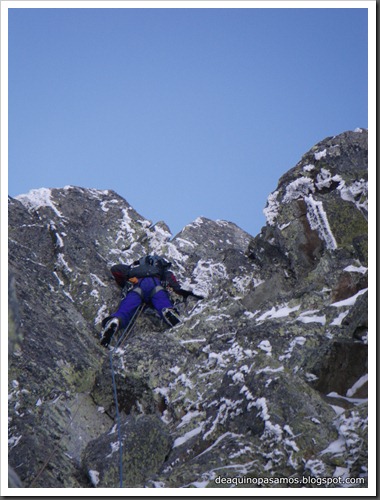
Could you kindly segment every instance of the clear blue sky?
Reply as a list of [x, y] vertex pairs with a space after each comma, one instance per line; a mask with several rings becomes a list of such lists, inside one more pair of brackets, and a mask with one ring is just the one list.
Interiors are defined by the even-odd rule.
[[26, 8], [9, 10], [9, 195], [15, 196], [40, 187], [63, 187], [67, 185], [114, 190], [126, 199], [140, 214], [154, 222], [165, 220], [174, 235], [198, 216], [231, 221], [255, 236], [265, 223], [263, 212], [268, 194], [274, 190], [281, 175], [294, 166], [305, 152], [322, 139], [358, 127], [368, 128], [367, 9], [329, 8], [329, 2], [322, 2], [327, 8], [223, 9], [126, 9]]

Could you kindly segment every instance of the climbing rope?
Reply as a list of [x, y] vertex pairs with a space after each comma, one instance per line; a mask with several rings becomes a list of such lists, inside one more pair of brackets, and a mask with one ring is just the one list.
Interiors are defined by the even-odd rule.
[[134, 314], [126, 327], [120, 336], [114, 348], [113, 347], [113, 351], [115, 351], [124, 344], [132, 329], [145, 307], [145, 303], [142, 303], [136, 310]]
[[116, 413], [117, 427], [118, 431], [119, 449], [119, 483], [121, 489], [123, 487], [122, 448], [121, 423], [120, 418], [116, 384], [115, 375], [113, 364], [113, 354], [125, 341], [130, 333], [138, 318], [141, 314], [145, 306], [143, 302], [136, 310], [133, 316], [125, 329], [122, 333], [115, 346], [110, 352], [110, 365], [112, 380], [114, 398]]
[[[123, 487], [122, 464], [122, 450], [121, 427], [117, 393], [114, 368], [113, 367], [113, 361], [112, 356], [113, 352], [123, 344], [126, 340], [141, 313], [145, 307], [145, 303], [142, 303], [137, 309], [127, 326], [122, 333], [115, 347], [110, 352], [110, 363], [114, 396], [118, 431], [119, 449], [119, 481], [120, 487]], [[73, 416], [64, 429], [60, 438], [53, 448], [40, 469], [27, 487], [32, 488], [36, 482], [40, 477], [50, 462], [53, 456], [57, 451], [59, 444], [65, 436], [76, 418], [81, 405], [79, 401], [76, 410]]]
[[110, 351], [110, 363], [112, 379], [113, 388], [115, 404], [118, 433], [119, 447], [119, 480], [120, 488], [124, 487], [123, 486], [123, 482], [122, 461], [122, 448], [121, 427], [119, 411], [117, 393], [115, 377], [114, 369], [113, 368], [112, 351]]

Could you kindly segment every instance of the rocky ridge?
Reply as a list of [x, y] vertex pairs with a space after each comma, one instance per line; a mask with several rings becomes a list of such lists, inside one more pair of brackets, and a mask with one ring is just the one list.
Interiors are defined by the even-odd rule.
[[[177, 304], [184, 322], [168, 330], [150, 308], [139, 319], [127, 344], [113, 355], [121, 424], [124, 488], [299, 487], [367, 487], [368, 254], [367, 237], [367, 130], [360, 129], [323, 140], [303, 156], [297, 165], [282, 177], [264, 209], [268, 223], [255, 238], [230, 222], [198, 218], [173, 237], [164, 221], [154, 224], [140, 215], [118, 193], [70, 186], [60, 189], [39, 189], [9, 200], [9, 293], [10, 315], [9, 368], [9, 462], [26, 488], [117, 488], [119, 484], [119, 442], [108, 351], [99, 346], [100, 321], [116, 307], [121, 295], [108, 270], [112, 264], [130, 262], [145, 253], [162, 253], [173, 262], [173, 269], [183, 286], [206, 298]], [[334, 478], [329, 485], [322, 478]]]

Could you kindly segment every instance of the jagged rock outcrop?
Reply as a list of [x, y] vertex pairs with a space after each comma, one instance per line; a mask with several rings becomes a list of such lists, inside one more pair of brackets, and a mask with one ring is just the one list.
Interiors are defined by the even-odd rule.
[[[90, 442], [86, 448], [83, 458], [83, 466], [88, 472], [94, 484], [104, 487], [115, 487], [122, 480], [130, 487], [144, 487], [144, 483], [160, 469], [170, 451], [172, 443], [168, 429], [159, 417], [155, 415], [140, 415], [136, 416], [128, 415], [120, 427], [120, 440], [115, 426], [110, 432], [105, 433], [98, 438]], [[119, 451], [121, 439], [122, 443], [122, 473], [119, 469], [120, 459]], [[104, 454], [108, 449], [108, 454]]]
[[[120, 477], [118, 447], [122, 442], [124, 487], [156, 488], [203, 487], [342, 487], [344, 481], [357, 480], [356, 487], [366, 487], [367, 461], [367, 264], [367, 131], [360, 129], [322, 141], [302, 157], [299, 163], [282, 177], [264, 209], [268, 223], [255, 238], [230, 222], [198, 218], [173, 238], [165, 222], [151, 224], [115, 192], [71, 187], [35, 190], [9, 201], [10, 316], [9, 389], [9, 461], [25, 487], [118, 488]], [[206, 298], [178, 304], [183, 323], [168, 330], [150, 308], [138, 319], [130, 339], [112, 355], [120, 417], [120, 439], [117, 435], [117, 419], [108, 352], [99, 345], [100, 321], [116, 307], [121, 295], [108, 270], [112, 264], [129, 262], [148, 252], [166, 254], [183, 286]], [[328, 485], [321, 479], [333, 478]]]

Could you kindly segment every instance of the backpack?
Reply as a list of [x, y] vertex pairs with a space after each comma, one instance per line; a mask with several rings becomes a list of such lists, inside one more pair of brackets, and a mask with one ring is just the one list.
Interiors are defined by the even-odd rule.
[[164, 259], [164, 258], [157, 255], [148, 255], [143, 257], [138, 261], [138, 265], [130, 268], [128, 274], [130, 279], [132, 277], [140, 278], [147, 277], [151, 277], [155, 276], [163, 279], [165, 272], [172, 264]]

